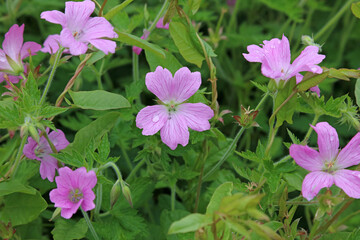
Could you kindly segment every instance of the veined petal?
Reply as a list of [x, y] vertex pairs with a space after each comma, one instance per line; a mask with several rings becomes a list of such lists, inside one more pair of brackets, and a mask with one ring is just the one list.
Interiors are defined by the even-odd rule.
[[141, 129], [143, 129], [142, 134], [145, 135], [152, 135], [156, 133], [163, 127], [169, 116], [168, 111], [166, 107], [162, 105], [156, 105], [152, 106], [148, 106], [140, 110], [136, 117], [136, 126]]
[[173, 150], [176, 149], [177, 145], [180, 144], [183, 146], [187, 146], [189, 139], [189, 133], [187, 125], [185, 118], [181, 116], [181, 114], [174, 113], [176, 114], [172, 114], [161, 129], [160, 131], [160, 135], [163, 142]]
[[55, 170], [59, 168], [58, 167], [57, 163], [58, 163], [57, 159], [56, 159], [50, 155], [44, 155], [44, 156], [41, 161], [40, 169], [39, 169], [42, 179], [46, 179], [46, 178], [51, 182], [53, 182], [55, 175]]
[[313, 199], [318, 193], [322, 188], [326, 187], [328, 188], [332, 186], [334, 182], [334, 177], [330, 174], [325, 172], [319, 171], [315, 171], [306, 175], [303, 182], [302, 187], [302, 193], [303, 197], [307, 199], [309, 201]]
[[17, 63], [22, 65], [20, 57], [20, 54], [23, 43], [24, 24], [19, 27], [17, 24], [14, 24], [5, 35], [5, 38], [2, 44], [5, 54], [9, 56], [11, 59]]
[[86, 24], [82, 30], [82, 34], [80, 36], [79, 40], [82, 41], [88, 41], [92, 39], [97, 39], [106, 37], [109, 38], [117, 38], [117, 34], [114, 32], [114, 28], [105, 18], [101, 17], [94, 17], [89, 19], [86, 23]]
[[83, 198], [84, 200], [80, 207], [82, 207], [84, 211], [88, 211], [94, 209], [95, 207], [94, 201], [95, 197], [95, 195], [93, 191], [91, 190], [87, 190], [83, 192]]
[[55, 130], [57, 131], [52, 131], [49, 135], [48, 134], [49, 138], [54, 145], [57, 151], [59, 151], [65, 148], [69, 145], [69, 141], [66, 138], [64, 133], [59, 129]]
[[169, 29], [169, 23], [164, 24], [163, 21], [164, 21], [164, 17], [161, 17], [156, 24], [156, 28]]
[[77, 185], [79, 189], [83, 191], [87, 190], [91, 190], [95, 186], [97, 182], [97, 178], [95, 172], [91, 170], [88, 173], [85, 167], [81, 167], [77, 169], [76, 169], [73, 174], [77, 180], [78, 181]]
[[344, 170], [339, 170], [335, 172], [334, 177], [335, 181], [335, 185], [341, 188], [349, 197], [356, 198], [360, 198], [360, 173], [359, 171], [355, 171], [343, 169]]
[[51, 11], [45, 11], [41, 13], [41, 19], [45, 19], [47, 21], [55, 24], [59, 24], [63, 27], [66, 27], [66, 19], [65, 14], [59, 11], [55, 10]]
[[210, 125], [209, 121], [214, 115], [214, 113], [212, 109], [208, 106], [202, 103], [185, 103], [178, 106], [177, 114], [181, 114], [181, 116], [185, 119], [187, 126], [196, 131], [203, 131], [208, 130], [210, 129]]
[[201, 84], [201, 76], [200, 72], [192, 72], [186, 67], [182, 67], [174, 74], [174, 78], [172, 79], [170, 87], [171, 97], [173, 99], [177, 102], [179, 103], [183, 102], [189, 98], [196, 93], [196, 92], [199, 88]]
[[67, 219], [70, 219], [71, 218], [73, 214], [75, 214], [82, 203], [83, 201], [83, 200], [82, 198], [79, 202], [75, 203], [72, 204], [74, 205], [70, 208], [62, 208], [61, 211], [61, 216]]
[[29, 55], [31, 51], [31, 55], [35, 55], [36, 53], [37, 52], [42, 48], [40, 44], [33, 42], [25, 42], [21, 49], [21, 59], [23, 59], [29, 56]]
[[86, 0], [82, 2], [73, 2], [69, 1], [65, 3], [65, 13], [67, 28], [69, 28], [71, 31], [80, 33], [85, 26], [90, 16], [93, 12], [95, 9], [95, 3], [89, 0]]
[[60, 36], [59, 34], [55, 34], [53, 35], [49, 35], [46, 39], [43, 44], [44, 46], [45, 47], [40, 50], [45, 53], [55, 54], [58, 50], [60, 46]]
[[313, 129], [317, 132], [318, 136], [318, 140], [317, 140], [319, 148], [319, 151], [320, 155], [324, 162], [329, 162], [335, 160], [336, 157], [339, 151], [339, 142], [338, 135], [335, 129], [326, 122], [321, 122], [316, 124], [316, 126], [312, 126]]
[[50, 201], [54, 203], [55, 203], [55, 207], [66, 208], [71, 208], [73, 205], [68, 196], [70, 191], [70, 188], [69, 191], [65, 191], [61, 189], [54, 189], [49, 192]]
[[28, 137], [28, 143], [26, 144], [25, 145], [23, 149], [23, 153], [27, 158], [32, 159], [36, 159], [40, 160], [35, 154], [35, 149], [38, 145], [36, 141], [31, 137]]
[[106, 54], [111, 53], [115, 53], [116, 43], [117, 42], [109, 40], [103, 39], [93, 39], [88, 41], [98, 49], [105, 53]]
[[340, 168], [346, 168], [354, 165], [358, 165], [360, 162], [360, 133], [357, 133], [349, 142], [340, 152], [337, 157], [337, 159], [336, 166]]
[[145, 81], [145, 83], [149, 91], [150, 91], [154, 94], [162, 101], [166, 103], [166, 102], [170, 101], [171, 93], [171, 87], [172, 77], [173, 79], [171, 72], [167, 69], [160, 66], [158, 66], [154, 72], [150, 72], [146, 74]]
[[248, 61], [251, 62], [257, 62], [262, 63], [264, 55], [263, 49], [260, 47], [256, 45], [249, 45], [248, 47], [247, 45], [247, 50], [249, 53], [247, 54], [243, 53], [244, 58]]
[[87, 44], [76, 40], [73, 36], [71, 31], [69, 29], [65, 28], [61, 31], [60, 36], [61, 45], [65, 47], [69, 48], [70, 53], [73, 55], [78, 55], [85, 54], [88, 48]]
[[319, 152], [307, 146], [300, 145], [296, 144], [292, 144], [289, 149], [290, 155], [295, 161], [298, 165], [305, 169], [309, 171], [319, 171], [323, 168], [324, 164], [321, 157], [320, 156]]

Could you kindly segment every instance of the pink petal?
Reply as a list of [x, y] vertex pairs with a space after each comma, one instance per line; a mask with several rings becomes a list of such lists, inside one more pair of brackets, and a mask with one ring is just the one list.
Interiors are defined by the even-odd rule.
[[360, 173], [359, 171], [355, 171], [343, 169], [344, 170], [340, 170], [336, 171], [334, 175], [335, 185], [341, 188], [349, 197], [354, 198], [360, 198]]
[[78, 181], [78, 185], [77, 183], [78, 188], [82, 191], [90, 190], [96, 186], [97, 180], [96, 173], [93, 171], [92, 170], [88, 172], [87, 171], [85, 167], [80, 167], [82, 168], [79, 168], [74, 171], [74, 175], [77, 175]]
[[75, 214], [82, 203], [83, 201], [83, 199], [82, 199], [77, 203], [73, 203], [73, 206], [70, 208], [62, 208], [61, 211], [61, 216], [67, 219], [70, 219], [71, 218], [73, 214]]
[[[303, 77], [304, 76], [299, 73], [296, 73], [296, 84], [298, 84], [302, 81]], [[315, 87], [311, 87], [310, 90], [311, 91], [315, 92], [315, 94], [316, 92], [319, 98], [320, 96], [320, 90], [318, 86], [313, 86]]]
[[60, 43], [60, 36], [59, 34], [55, 34], [53, 35], [49, 35], [46, 39], [43, 45], [44, 45], [44, 48], [41, 49], [42, 52], [47, 53], [54, 54], [58, 51]]
[[79, 39], [81, 41], [88, 41], [92, 39], [97, 39], [106, 37], [109, 38], [116, 38], [118, 37], [116, 33], [114, 32], [114, 28], [105, 18], [101, 17], [94, 17], [89, 19], [86, 23], [86, 24], [82, 30], [82, 33]]
[[27, 158], [32, 159], [37, 159], [39, 160], [35, 154], [35, 149], [38, 145], [36, 141], [31, 137], [28, 137], [28, 143], [26, 144], [25, 145], [23, 149], [23, 153]]
[[95, 195], [93, 191], [92, 190], [88, 190], [83, 192], [83, 198], [84, 200], [81, 206], [84, 211], [88, 211], [94, 209], [95, 207], [94, 201], [95, 197]]
[[141, 51], [142, 53], [142, 48], [135, 46], [132, 47], [133, 52], [137, 54], [138, 55], [140, 55]]
[[49, 135], [48, 134], [49, 138], [54, 145], [57, 151], [59, 151], [66, 148], [69, 144], [69, 142], [66, 138], [64, 133], [59, 129], [56, 130], [58, 131], [52, 131]]
[[185, 120], [187, 125], [187, 126], [196, 131], [202, 131], [209, 130], [211, 126], [210, 125], [209, 121], [214, 115], [214, 113], [212, 109], [208, 106], [202, 103], [185, 103], [178, 106], [178, 110], [177, 114], [181, 115]]
[[82, 29], [84, 29], [90, 16], [93, 12], [95, 8], [95, 3], [89, 0], [86, 0], [82, 2], [72, 2], [70, 1], [65, 3], [65, 14], [67, 26], [71, 31], [80, 33]]
[[189, 139], [189, 133], [185, 118], [180, 115], [182, 114], [175, 113], [175, 114], [170, 115], [168, 120], [160, 131], [160, 135], [163, 142], [173, 150], [176, 149], [177, 145], [180, 144], [183, 146], [187, 146]]
[[154, 72], [150, 72], [146, 74], [145, 81], [145, 83], [148, 89], [154, 94], [162, 101], [166, 103], [170, 100], [172, 88], [171, 90], [171, 83], [173, 78], [171, 72], [167, 69], [160, 66], [158, 66]]
[[88, 48], [87, 44], [84, 43], [76, 40], [73, 36], [71, 31], [69, 29], [65, 28], [61, 31], [60, 35], [61, 45], [65, 47], [69, 48], [71, 54], [74, 55], [78, 55], [85, 54]]
[[340, 168], [346, 168], [354, 165], [358, 165], [360, 162], [360, 133], [357, 133], [349, 142], [340, 152], [337, 157], [337, 159], [336, 166]]
[[0, 71], [8, 71], [12, 72], [13, 70], [11, 66], [10, 66], [6, 57], [6, 53], [1, 49], [0, 50]]
[[295, 161], [298, 165], [305, 169], [309, 171], [319, 171], [323, 168], [324, 164], [322, 159], [320, 156], [319, 152], [307, 146], [300, 145], [296, 144], [292, 144], [289, 149], [290, 155]]
[[169, 116], [168, 111], [166, 107], [162, 105], [155, 105], [153, 106], [148, 106], [140, 110], [136, 117], [136, 126], [141, 129], [143, 129], [142, 134], [145, 135], [152, 135], [158, 132], [164, 125], [168, 119]]
[[40, 174], [43, 180], [47, 178], [50, 182], [53, 182], [55, 175], [55, 170], [59, 168], [58, 167], [57, 163], [58, 163], [57, 159], [56, 159], [50, 155], [46, 155], [42, 158], [40, 168]]
[[175, 74], [172, 83], [169, 88], [171, 93], [172, 93], [171, 96], [176, 102], [180, 103], [186, 100], [196, 93], [196, 92], [199, 88], [201, 84], [201, 76], [200, 72], [193, 72], [193, 73], [186, 67], [181, 67]]
[[106, 54], [111, 53], [115, 53], [116, 43], [117, 42], [109, 40], [101, 39], [93, 39], [88, 41], [99, 50], [100, 50]]
[[263, 49], [260, 47], [256, 45], [249, 45], [247, 48], [248, 54], [243, 53], [244, 58], [248, 61], [251, 62], [257, 62], [262, 63], [264, 55]]
[[321, 122], [316, 124], [316, 126], [312, 126], [315, 131], [317, 132], [318, 136], [318, 140], [317, 140], [319, 148], [319, 151], [320, 155], [324, 162], [329, 162], [335, 160], [336, 157], [339, 151], [339, 141], [337, 133], [335, 129], [326, 122]]
[[71, 202], [69, 198], [70, 189], [67, 191], [63, 191], [59, 189], [52, 189], [49, 194], [51, 203], [52, 202], [55, 203], [55, 207], [66, 208], [70, 208], [72, 207], [74, 203]]
[[169, 29], [169, 23], [166, 23], [164, 26], [163, 20], [164, 22], [164, 17], [163, 17], [161, 18], [160, 18], [156, 24], [156, 27], [159, 28], [165, 29]]
[[59, 24], [63, 27], [66, 27], [66, 19], [65, 14], [59, 11], [55, 10], [51, 11], [46, 11], [41, 13], [41, 19], [45, 19], [47, 21], [55, 24]]
[[319, 171], [315, 171], [306, 175], [302, 185], [302, 193], [303, 197], [307, 199], [309, 201], [313, 199], [318, 193], [322, 188], [326, 187], [328, 188], [332, 186], [334, 182], [334, 177], [330, 174], [325, 172]]
[[23, 46], [22, 45], [21, 54], [21, 59], [23, 59], [29, 56], [29, 50], [31, 53], [31, 55], [35, 55], [36, 53], [37, 52], [42, 48], [40, 44], [33, 42], [25, 42]]
[[9, 57], [20, 65], [21, 64], [22, 66], [20, 55], [21, 49], [23, 44], [23, 40], [24, 24], [19, 27], [17, 24], [14, 24], [5, 35], [5, 38], [2, 45], [4, 51]]
[[58, 169], [59, 176], [55, 177], [55, 181], [59, 189], [74, 189], [79, 187], [75, 184], [73, 184], [73, 171], [68, 167], [63, 167]]

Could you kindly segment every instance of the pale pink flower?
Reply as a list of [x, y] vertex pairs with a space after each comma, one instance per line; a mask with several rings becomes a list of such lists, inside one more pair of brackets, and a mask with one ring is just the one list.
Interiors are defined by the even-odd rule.
[[169, 29], [169, 23], [164, 24], [163, 21], [164, 21], [164, 17], [161, 17], [156, 24], [156, 28]]
[[60, 47], [60, 35], [58, 34], [52, 34], [54, 35], [49, 35], [44, 42], [44, 47], [40, 50], [45, 53], [55, 54], [58, 50]]
[[[248, 62], [257, 62], [262, 63], [261, 68], [262, 74], [267, 77], [274, 79], [277, 83], [281, 80], [287, 81], [289, 79], [295, 76], [298, 84], [302, 79], [300, 72], [312, 72], [318, 74], [322, 73], [322, 69], [319, 65], [325, 57], [325, 55], [318, 54], [319, 48], [316, 46], [307, 46], [295, 60], [291, 63], [291, 53], [288, 39], [283, 35], [282, 39], [275, 38], [268, 41], [264, 40], [260, 47], [256, 45], [249, 45], [247, 49], [249, 53], [243, 55]], [[319, 93], [318, 86], [310, 89]]]
[[5, 35], [5, 38], [2, 44], [3, 49], [0, 49], [0, 82], [5, 81], [4, 73], [8, 75], [10, 81], [14, 83], [19, 82], [19, 77], [14, 77], [25, 71], [24, 70], [24, 65], [22, 60], [30, 55], [35, 55], [37, 51], [41, 50], [41, 45], [34, 42], [27, 42], [23, 43], [24, 24], [19, 27], [17, 24], [14, 24]]
[[[40, 167], [40, 174], [43, 180], [47, 178], [52, 183], [55, 175], [55, 170], [58, 169], [58, 163], [57, 159], [50, 155], [50, 154], [54, 153], [53, 152], [48, 142], [44, 136], [42, 136], [38, 144], [32, 137], [28, 137], [28, 143], [24, 146], [23, 153], [27, 158], [31, 159], [35, 159], [41, 162]], [[54, 145], [57, 151], [59, 151], [67, 147], [69, 143], [64, 134], [61, 130], [57, 129], [57, 131], [53, 131], [48, 134], [49, 139]]]
[[356, 198], [360, 198], [360, 172], [344, 169], [360, 163], [360, 133], [357, 133], [343, 149], [339, 152], [339, 140], [336, 130], [326, 122], [320, 122], [313, 128], [318, 134], [318, 141], [319, 152], [307, 146], [295, 144], [291, 145], [290, 150], [290, 154], [297, 164], [311, 172], [305, 176], [302, 186], [302, 195], [309, 201], [315, 197], [321, 189], [325, 187], [329, 188], [334, 184], [342, 189], [349, 197]]
[[69, 48], [71, 55], [80, 55], [86, 53], [89, 43], [105, 53], [106, 54], [115, 52], [116, 44], [115, 42], [104, 38], [117, 38], [118, 36], [114, 31], [113, 26], [103, 17], [90, 17], [95, 8], [95, 4], [91, 0], [86, 0], [82, 2], [65, 2], [65, 13], [56, 10], [41, 12], [41, 18], [53, 23], [61, 25], [63, 29], [60, 34], [60, 42], [63, 47]]
[[163, 68], [158, 66], [154, 72], [147, 73], [145, 81], [147, 88], [160, 99], [162, 105], [149, 106], [142, 109], [138, 114], [136, 118], [136, 126], [142, 130], [142, 135], [152, 135], [156, 133], [160, 130], [160, 135], [163, 142], [173, 150], [180, 144], [186, 146], [189, 140], [189, 134], [188, 127], [196, 131], [203, 131], [211, 129], [209, 121], [214, 115], [213, 110], [208, 106], [202, 103], [183, 103], [188, 99], [198, 90], [201, 84], [201, 77], [200, 72], [192, 72], [186, 67], [180, 68], [173, 77], [169, 70]]
[[[132, 49], [137, 55], [141, 55], [139, 54], [141, 53], [143, 49], [139, 47], [135, 46], [134, 45]], [[144, 30], [142, 37], [141, 35], [141, 39], [142, 39], [146, 40], [150, 34], [150, 32], [146, 30]]]
[[67, 167], [63, 167], [58, 170], [59, 176], [55, 177], [55, 181], [58, 187], [49, 193], [51, 202], [55, 203], [55, 207], [61, 208], [61, 216], [67, 219], [71, 218], [77, 211], [80, 206], [85, 212], [91, 210], [95, 208], [94, 200], [96, 196], [92, 190], [95, 186], [97, 182], [97, 178], [95, 172], [91, 170], [92, 171], [87, 172], [85, 167], [78, 168], [74, 171]]

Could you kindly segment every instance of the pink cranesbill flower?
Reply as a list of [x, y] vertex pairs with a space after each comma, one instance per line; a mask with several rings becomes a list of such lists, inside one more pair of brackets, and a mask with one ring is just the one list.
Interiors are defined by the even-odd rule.
[[321, 189], [326, 187], [329, 188], [334, 184], [342, 189], [349, 197], [356, 198], [360, 198], [360, 172], [344, 169], [360, 163], [360, 133], [357, 133], [343, 149], [339, 152], [339, 140], [336, 130], [326, 122], [321, 122], [312, 127], [318, 135], [318, 141], [319, 152], [307, 146], [295, 144], [291, 145], [290, 150], [290, 154], [297, 164], [311, 173], [306, 175], [302, 185], [302, 195], [309, 201], [315, 197]]
[[44, 46], [40, 51], [44, 52], [45, 53], [50, 53], [51, 55], [56, 53], [60, 47], [60, 35], [58, 34], [52, 34], [54, 35], [49, 35], [44, 42]]
[[[289, 42], [287, 38], [283, 35], [282, 39], [275, 38], [268, 41], [264, 40], [262, 46], [252, 45], [247, 46], [248, 54], [243, 53], [243, 55], [248, 62], [257, 62], [262, 63], [261, 68], [262, 74], [267, 77], [273, 79], [278, 83], [282, 80], [286, 81], [295, 76], [298, 84], [302, 79], [303, 76], [299, 72], [310, 72], [318, 74], [322, 74], [322, 69], [319, 65], [325, 57], [325, 55], [318, 54], [319, 50], [318, 46], [307, 46], [295, 60], [291, 64], [291, 55]], [[309, 89], [316, 92], [319, 94], [319, 90], [317, 86]]]
[[156, 28], [165, 29], [169, 29], [169, 23], [164, 24], [163, 21], [164, 21], [164, 17], [161, 17], [156, 24]]
[[[134, 50], [132, 51], [138, 55], [140, 55], [140, 53], [141, 53], [143, 49], [139, 47], [135, 46], [133, 46], [132, 50]], [[150, 32], [146, 30], [144, 30], [142, 37], [141, 35], [141, 39], [142, 39], [146, 40], [150, 34]]]
[[24, 72], [24, 65], [22, 60], [30, 55], [34, 55], [41, 49], [41, 45], [37, 43], [33, 42], [23, 42], [24, 24], [19, 27], [17, 24], [14, 24], [5, 35], [5, 38], [2, 44], [2, 49], [0, 49], [0, 82], [5, 81], [4, 74], [8, 76], [11, 82], [16, 83], [18, 82], [20, 78], [16, 76]]
[[[58, 163], [57, 159], [50, 155], [50, 154], [54, 153], [53, 152], [48, 142], [44, 136], [42, 136], [38, 143], [31, 137], [28, 138], [28, 143], [24, 146], [23, 153], [27, 158], [37, 160], [41, 162], [40, 167], [40, 174], [43, 180], [47, 178], [52, 183], [55, 175], [55, 170], [58, 169]], [[66, 139], [65, 135], [61, 130], [57, 129], [57, 131], [53, 131], [47, 135], [55, 147], [57, 151], [59, 151], [65, 148], [69, 145], [69, 141]]]
[[198, 90], [201, 84], [201, 77], [200, 72], [192, 72], [186, 67], [180, 68], [173, 77], [169, 70], [158, 66], [154, 72], [147, 73], [145, 81], [147, 88], [158, 97], [162, 104], [160, 105], [148, 106], [144, 108], [137, 114], [136, 121], [136, 126], [142, 130], [142, 135], [153, 135], [160, 130], [160, 135], [163, 142], [173, 150], [180, 144], [186, 146], [189, 140], [189, 133], [188, 128], [197, 131], [203, 131], [211, 129], [209, 121], [214, 115], [213, 110], [208, 106], [202, 103], [183, 103], [188, 99]]
[[71, 219], [72, 215], [76, 213], [80, 206], [85, 212], [91, 210], [95, 208], [94, 200], [96, 196], [92, 190], [95, 186], [97, 182], [97, 178], [95, 172], [91, 170], [88, 173], [85, 167], [80, 167], [74, 171], [67, 167], [63, 167], [58, 170], [59, 176], [55, 177], [55, 181], [58, 187], [49, 192], [51, 202], [55, 203], [55, 207], [61, 208], [61, 216], [67, 219]]
[[95, 5], [91, 0], [86, 0], [82, 2], [72, 2], [70, 1], [65, 3], [65, 13], [56, 10], [41, 12], [41, 18], [49, 22], [61, 25], [63, 29], [60, 34], [60, 42], [63, 47], [69, 48], [70, 54], [77, 55], [85, 54], [88, 48], [89, 43], [106, 54], [115, 52], [116, 44], [115, 42], [104, 38], [117, 38], [118, 36], [115, 32], [113, 26], [103, 17], [89, 17], [95, 9]]

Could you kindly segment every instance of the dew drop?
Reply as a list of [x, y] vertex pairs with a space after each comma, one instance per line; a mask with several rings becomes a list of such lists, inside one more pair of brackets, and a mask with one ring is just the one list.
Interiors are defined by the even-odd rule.
[[159, 120], [159, 116], [157, 115], [155, 115], [152, 120], [154, 123], [158, 122]]

